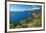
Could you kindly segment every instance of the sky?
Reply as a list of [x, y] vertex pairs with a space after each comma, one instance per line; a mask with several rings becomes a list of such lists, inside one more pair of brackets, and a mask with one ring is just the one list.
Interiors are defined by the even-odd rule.
[[36, 9], [40, 9], [40, 4], [39, 6], [37, 5], [27, 5], [15, 4], [10, 4], [9, 6], [9, 10], [12, 11], [19, 11], [30, 10], [31, 11]]

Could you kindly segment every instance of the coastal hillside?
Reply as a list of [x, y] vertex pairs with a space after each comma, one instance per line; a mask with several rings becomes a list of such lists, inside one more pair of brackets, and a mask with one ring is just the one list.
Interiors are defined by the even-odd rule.
[[42, 10], [40, 9], [38, 10], [33, 10], [32, 19], [32, 27], [41, 27], [42, 25]]

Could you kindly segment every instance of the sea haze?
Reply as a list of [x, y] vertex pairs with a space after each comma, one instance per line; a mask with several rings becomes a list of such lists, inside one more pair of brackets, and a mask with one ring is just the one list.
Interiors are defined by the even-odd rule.
[[[10, 21], [12, 21], [12, 23], [15, 23], [16, 22], [18, 25], [20, 22], [18, 21], [23, 20], [27, 18], [32, 17], [32, 11], [9, 11], [9, 13], [10, 14], [9, 17], [10, 17]], [[14, 21], [16, 21], [14, 22]]]

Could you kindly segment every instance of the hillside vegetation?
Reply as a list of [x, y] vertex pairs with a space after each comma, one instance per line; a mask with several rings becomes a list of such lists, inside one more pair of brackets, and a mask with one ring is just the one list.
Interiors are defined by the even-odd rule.
[[41, 27], [42, 25], [42, 13], [41, 9], [37, 10], [34, 10], [32, 16], [32, 27]]

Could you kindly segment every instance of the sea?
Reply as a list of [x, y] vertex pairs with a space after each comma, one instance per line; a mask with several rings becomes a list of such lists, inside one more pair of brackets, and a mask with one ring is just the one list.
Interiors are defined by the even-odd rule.
[[9, 17], [10, 21], [13, 21], [10, 23], [14, 23], [19, 24], [21, 20], [23, 20], [27, 18], [32, 17], [32, 11], [9, 11]]

